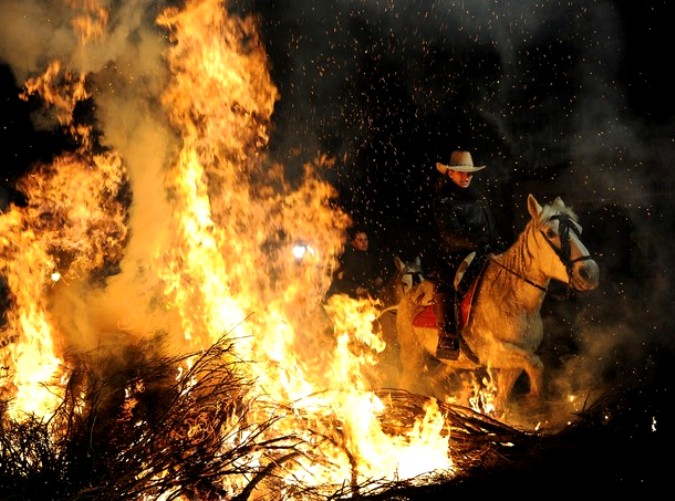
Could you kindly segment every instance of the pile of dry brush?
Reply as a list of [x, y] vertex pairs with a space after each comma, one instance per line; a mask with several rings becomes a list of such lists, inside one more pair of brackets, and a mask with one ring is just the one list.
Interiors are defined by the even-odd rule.
[[[62, 404], [49, 422], [31, 419], [18, 423], [4, 417], [0, 426], [0, 500], [95, 500], [179, 499], [248, 499], [261, 482], [272, 485], [279, 468], [308, 449], [305, 438], [267, 434], [284, 412], [270, 413], [277, 416], [259, 424], [248, 417], [242, 401], [251, 382], [245, 379], [226, 339], [205, 352], [172, 358], [161, 355], [161, 338], [127, 348], [116, 357], [80, 356]], [[542, 486], [558, 491], [577, 492], [586, 483], [604, 490], [659, 487], [665, 467], [657, 454], [673, 435], [664, 413], [665, 389], [657, 385], [626, 384], [615, 387], [561, 432], [542, 434], [518, 430], [462, 407], [444, 406], [453, 455], [460, 473], [451, 479], [443, 478], [425, 485], [410, 481], [375, 484], [337, 486], [329, 499], [420, 499], [449, 492], [502, 493], [514, 488]], [[383, 428], [393, 433], [412, 424], [423, 412], [424, 398], [388, 389], [386, 397], [394, 403], [383, 419]], [[225, 477], [244, 473], [252, 480], [237, 493], [227, 492], [220, 481]], [[287, 495], [305, 499], [322, 499], [315, 488], [299, 485]], [[240, 460], [261, 450], [270, 462], [256, 468]], [[176, 373], [187, 357], [196, 358], [189, 373], [177, 382]], [[651, 370], [671, 360], [652, 360]], [[312, 438], [339, 441], [339, 434]], [[641, 382], [650, 377], [647, 372], [637, 377]]]

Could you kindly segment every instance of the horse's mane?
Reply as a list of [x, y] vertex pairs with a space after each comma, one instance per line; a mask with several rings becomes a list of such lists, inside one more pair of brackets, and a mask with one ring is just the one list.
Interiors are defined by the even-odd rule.
[[575, 226], [577, 231], [581, 231], [578, 221], [578, 216], [571, 207], [566, 207], [561, 197], [556, 197], [552, 203], [541, 206], [541, 210], [537, 218], [530, 220], [517, 240], [509, 249], [509, 253], [510, 266], [521, 269], [529, 266], [527, 262], [533, 258], [531, 251], [526, 244], [531, 234], [538, 231], [555, 215], [567, 216], [571, 220]]
[[578, 217], [572, 208], [566, 206], [560, 197], [558, 197], [550, 204], [544, 205], [538, 219], [538, 225], [540, 225], [547, 221], [555, 214], [559, 214], [566, 215], [575, 222], [578, 222]]

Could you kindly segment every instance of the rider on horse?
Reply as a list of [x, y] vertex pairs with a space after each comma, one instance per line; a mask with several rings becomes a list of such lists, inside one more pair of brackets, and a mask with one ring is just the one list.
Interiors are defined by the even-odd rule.
[[[433, 271], [436, 288], [434, 299], [434, 311], [437, 321], [439, 337], [436, 357], [453, 360], [458, 359], [460, 333], [456, 316], [457, 302], [467, 291], [476, 276], [480, 273], [490, 253], [503, 250], [496, 231], [493, 216], [486, 197], [478, 190], [470, 186], [474, 174], [486, 166], [475, 166], [469, 151], [453, 151], [449, 164], [436, 163], [437, 169], [442, 175], [436, 186], [433, 201], [433, 211], [438, 233], [439, 249]], [[460, 284], [455, 288], [454, 280], [458, 267], [471, 252], [475, 252], [471, 265]]]

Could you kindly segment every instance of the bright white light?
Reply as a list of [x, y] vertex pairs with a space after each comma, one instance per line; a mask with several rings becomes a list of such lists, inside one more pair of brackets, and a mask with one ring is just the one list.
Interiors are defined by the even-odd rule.
[[314, 257], [316, 251], [313, 247], [307, 244], [296, 244], [292, 250], [293, 255], [296, 260], [300, 261], [308, 254]]
[[307, 251], [307, 247], [304, 245], [295, 245], [292, 251], [295, 258], [295, 259], [300, 260], [302, 259]]

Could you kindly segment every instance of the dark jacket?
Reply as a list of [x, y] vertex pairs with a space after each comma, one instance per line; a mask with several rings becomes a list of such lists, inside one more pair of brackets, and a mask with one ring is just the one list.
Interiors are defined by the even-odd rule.
[[436, 222], [439, 251], [437, 255], [434, 273], [437, 281], [442, 281], [446, 284], [451, 283], [455, 271], [460, 262], [472, 251], [484, 254], [499, 251], [501, 246], [496, 230], [493, 216], [487, 199], [480, 191], [471, 186], [464, 188], [458, 186], [448, 178], [444, 177], [439, 180], [432, 203], [433, 214]]
[[376, 296], [379, 291], [376, 290], [375, 281], [378, 276], [380, 276], [375, 256], [366, 251], [362, 251], [349, 246], [342, 255], [340, 261], [339, 266], [334, 275], [332, 283], [326, 295], [328, 297], [334, 294], [346, 294], [357, 299], [356, 290], [359, 287], [367, 288], [371, 296]]

